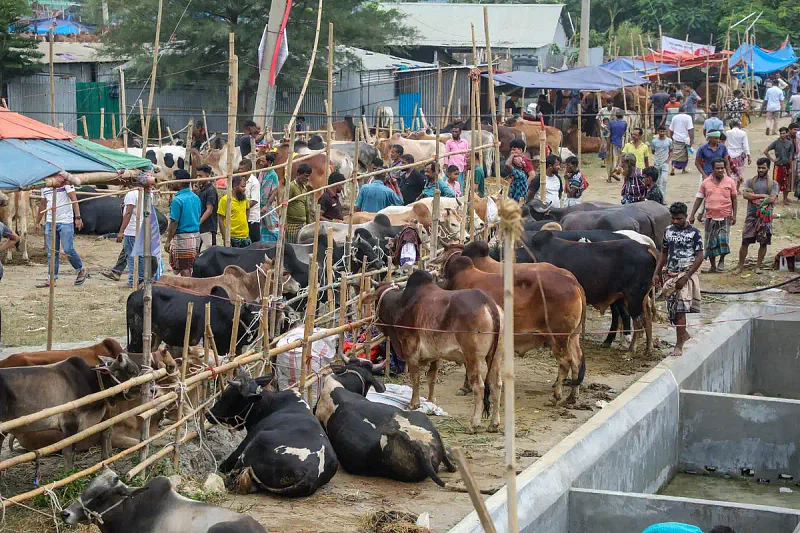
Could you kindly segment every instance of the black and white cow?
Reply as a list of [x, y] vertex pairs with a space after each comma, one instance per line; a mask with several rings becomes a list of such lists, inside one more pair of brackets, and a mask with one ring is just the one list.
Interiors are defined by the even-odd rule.
[[271, 381], [271, 376], [254, 380], [241, 371], [230, 383], [207, 415], [208, 421], [246, 429], [247, 435], [237, 448], [219, 467], [220, 472], [231, 473], [230, 480], [235, 482], [237, 489], [241, 492], [254, 492], [262, 490], [275, 494], [290, 497], [310, 496], [333, 477], [338, 469], [337, 456], [320, 424], [298, 392], [293, 390], [274, 392], [260, 388], [259, 383], [265, 384]]
[[[83, 226], [77, 233], [96, 235], [112, 235], [116, 237], [123, 219], [123, 196], [98, 197], [87, 193], [96, 193], [100, 191], [90, 186], [82, 186], [75, 191], [79, 200], [92, 196], [93, 200], [81, 203], [81, 211]], [[167, 226], [167, 218], [156, 208], [156, 214], [158, 221], [160, 233], [165, 233]]]
[[351, 474], [382, 477], [409, 482], [418, 482], [430, 478], [440, 486], [445, 485], [438, 475], [439, 465], [443, 462], [448, 471], [453, 472], [457, 469], [449, 458], [437, 430], [425, 414], [415, 411], [404, 411], [392, 406], [371, 402], [365, 398], [370, 385], [378, 392], [385, 392], [385, 385], [373, 375], [373, 370], [378, 370], [383, 364], [375, 365], [369, 361], [345, 357], [346, 366], [334, 368], [334, 374], [326, 377], [315, 410], [316, 416], [325, 429], [342, 466]]
[[257, 533], [265, 533], [266, 529], [251, 517], [228, 509], [188, 499], [175, 492], [167, 478], [160, 476], [149, 481], [145, 486], [139, 488], [127, 487], [113, 470], [104, 467], [102, 473], [93, 480], [77, 500], [61, 512], [61, 517], [67, 525], [74, 526], [80, 524], [95, 524], [102, 533]]

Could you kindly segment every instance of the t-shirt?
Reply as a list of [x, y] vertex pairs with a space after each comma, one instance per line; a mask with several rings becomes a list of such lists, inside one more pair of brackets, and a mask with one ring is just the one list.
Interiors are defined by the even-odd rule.
[[554, 108], [552, 104], [546, 101], [539, 101], [537, 109], [543, 116], [543, 121], [545, 125], [549, 125], [551, 120], [554, 113]]
[[619, 108], [613, 106], [609, 110], [607, 106], [600, 109], [597, 116], [598, 120], [602, 125], [603, 118], [608, 118], [609, 122], [614, 116], [615, 117], [617, 113], [621, 111]]
[[462, 193], [459, 181], [456, 181], [458, 180], [452, 182], [448, 179], [446, 182], [449, 187], [453, 190], [456, 196], [457, 197], [461, 197]]
[[[231, 207], [230, 237], [240, 239], [245, 239], [249, 237], [249, 227], [247, 221], [247, 212], [250, 201], [246, 198], [240, 201], [234, 197]], [[224, 195], [219, 201], [217, 212], [224, 220], [226, 212], [228, 196]]]
[[727, 138], [726, 147], [731, 158], [737, 158], [743, 155], [749, 155], [750, 153], [749, 140], [746, 131], [738, 127], [731, 129], [725, 133]]
[[610, 134], [610, 139], [611, 143], [619, 147], [622, 147], [623, 139], [625, 133], [627, 129], [627, 123], [623, 120], [610, 120], [608, 127]]
[[666, 104], [665, 109], [665, 124], [668, 128], [670, 126], [673, 118], [679, 114], [680, 110], [680, 103], [676, 102], [674, 103], [670, 103]]
[[588, 186], [588, 182], [582, 172], [578, 171], [573, 174], [566, 174], [565, 177], [568, 185], [567, 190], [567, 197], [572, 198], [580, 198]]
[[648, 145], [644, 143], [640, 143], [638, 147], [631, 143], [627, 143], [622, 149], [622, 153], [627, 153], [634, 154], [636, 158], [636, 165], [638, 169], [642, 170], [646, 167], [645, 160], [647, 158], [651, 155], [650, 149]]
[[705, 120], [703, 128], [706, 134], [713, 131], [722, 131], [724, 127], [723, 121], [717, 117], [711, 117]]
[[477, 194], [482, 197], [485, 195], [485, 175], [484, 170], [482, 166], [475, 166], [473, 173], [473, 180], [477, 187]]
[[422, 193], [425, 186], [425, 177], [416, 169], [407, 173], [405, 177], [401, 178], [399, 183], [404, 204], [407, 205], [417, 200]]
[[794, 94], [790, 99], [790, 107], [792, 112], [796, 112], [800, 111], [800, 94]]
[[217, 217], [218, 195], [216, 188], [212, 185], [207, 185], [197, 193], [201, 203], [201, 217], [207, 206], [212, 205], [212, 211], [208, 218], [200, 224], [200, 233], [215, 233], [217, 230]]
[[310, 216], [307, 201], [308, 196], [304, 196], [300, 198], [293, 200], [292, 199], [304, 193], [300, 186], [296, 181], [291, 181], [289, 188], [289, 201], [287, 207], [287, 224], [306, 224], [310, 222]]
[[509, 98], [506, 101], [504, 107], [507, 113], [513, 115], [519, 115], [521, 108], [521, 103], [518, 99], [516, 102]]
[[781, 107], [781, 103], [784, 99], [784, 92], [779, 88], [774, 86], [767, 89], [764, 99], [766, 106], [766, 112], [775, 112], [780, 111]]
[[426, 180], [422, 193], [423, 197], [434, 197], [436, 188], [440, 189], [440, 197], [448, 197], [455, 198], [455, 193], [446, 183], [442, 178], [438, 178], [436, 181], [432, 182]]
[[706, 210], [706, 217], [713, 219], [723, 219], [732, 216], [732, 207], [736, 197], [737, 191], [735, 180], [728, 176], [724, 176], [718, 184], [712, 177], [704, 179], [700, 187], [699, 192], [705, 198]]
[[672, 137], [673, 141], [685, 143], [689, 143], [690, 141], [689, 131], [694, 128], [692, 117], [688, 114], [684, 113], [680, 113], [673, 118], [669, 127], [670, 131], [673, 133]]
[[[74, 220], [73, 209], [68, 194], [74, 192], [74, 187], [70, 185], [65, 185], [57, 189], [56, 196], [56, 224], [72, 224]], [[52, 188], [47, 187], [42, 189], [41, 193], [47, 204], [47, 213], [45, 213], [45, 222], [51, 223], [52, 196]]]
[[694, 112], [696, 109], [696, 105], [699, 99], [699, 97], [696, 91], [692, 90], [689, 95], [686, 96], [685, 103], [687, 112]]
[[252, 142], [252, 148], [255, 148], [255, 142], [250, 135], [242, 135], [239, 140], [239, 145], [242, 158], [246, 157], [250, 154], [251, 150], [251, 140]]
[[[551, 204], [551, 207], [561, 207], [561, 203], [560, 199], [563, 192], [563, 183], [559, 175], [555, 174], [556, 175], [546, 176], [546, 201]], [[540, 178], [538, 175], [530, 181], [528, 195], [530, 196], [538, 194], [540, 187]]]
[[[773, 180], [772, 189], [770, 193], [767, 192], [767, 178], [759, 179], [757, 176], [751, 179], [746, 181], [744, 186], [752, 190], [753, 193], [757, 194], [770, 194], [770, 196], [777, 196], [779, 193], [779, 184]], [[758, 200], [754, 203], [748, 200], [747, 207], [747, 216], [755, 216], [758, 208], [761, 204], [762, 200]]]
[[189, 186], [177, 192], [170, 205], [170, 219], [177, 222], [177, 226], [176, 233], [190, 233], [199, 232], [200, 225], [199, 220], [201, 212], [201, 206], [200, 199], [192, 191]]
[[126, 194], [123, 200], [122, 211], [123, 209], [123, 217], [127, 207], [132, 205], [132, 214], [128, 223], [123, 232], [124, 236], [136, 236], [136, 225], [139, 191], [135, 190], [129, 190]]
[[668, 251], [668, 256], [666, 264], [666, 270], [671, 273], [685, 272], [689, 270], [694, 262], [696, 251], [703, 251], [703, 241], [699, 230], [690, 224], [687, 223], [684, 227], [673, 225], [668, 226], [665, 232], [662, 245], [662, 250]]
[[645, 195], [645, 199], [651, 201], [657, 202], [663, 205], [665, 202], [663, 194], [658, 186], [654, 185], [651, 189], [647, 189], [647, 191]]
[[651, 95], [650, 98], [653, 104], [653, 110], [655, 114], [660, 114], [664, 112], [665, 105], [669, 102], [670, 97], [668, 93], [662, 91]]
[[341, 201], [338, 195], [331, 195], [327, 189], [320, 197], [318, 201], [321, 211], [321, 216], [328, 220], [343, 220], [343, 217], [341, 209]]
[[666, 137], [662, 140], [655, 136], [649, 145], [654, 156], [654, 166], [659, 167], [666, 163], [669, 159], [669, 155], [673, 145], [672, 139]]
[[716, 149], [712, 149], [708, 143], [705, 143], [696, 151], [696, 160], [702, 160], [703, 167], [703, 171], [706, 176], [710, 175], [713, 171], [713, 161], [718, 158], [726, 159], [728, 156], [728, 151], [725, 145], [721, 144], [718, 144]]
[[255, 174], [250, 174], [246, 183], [246, 196], [249, 201], [254, 201], [255, 205], [248, 210], [248, 215], [247, 219], [249, 223], [260, 222], [260, 200], [261, 188], [260, 183]]
[[383, 183], [379, 181], [376, 181], [363, 186], [359, 192], [355, 204], [361, 211], [375, 213], [389, 206], [396, 205], [396, 206], [403, 205], [402, 199], [393, 191]]
[[[460, 154], [455, 154], [447, 156], [444, 160], [446, 165], [453, 165], [457, 167], [460, 173], [465, 171], [467, 154], [465, 152]], [[445, 142], [445, 149], [446, 153], [461, 151], [469, 149], [469, 143], [465, 138], [461, 138], [458, 140], [450, 139]]]
[[776, 165], [787, 165], [795, 155], [795, 143], [790, 139], [783, 140], [779, 139], [776, 139], [768, 146], [767, 151], [774, 151], [777, 159]]

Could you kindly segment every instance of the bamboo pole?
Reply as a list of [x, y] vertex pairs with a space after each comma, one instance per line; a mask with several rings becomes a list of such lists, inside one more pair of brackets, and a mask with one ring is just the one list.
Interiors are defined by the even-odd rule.
[[328, 27], [329, 31], [328, 40], [328, 59], [327, 84], [326, 119], [327, 117], [326, 130], [326, 161], [330, 161], [330, 146], [333, 138], [332, 129], [333, 88], [334, 49], [334, 24], [329, 22]]
[[57, 187], [53, 186], [51, 192], [50, 231], [49, 283], [47, 326], [47, 350], [52, 350], [53, 340], [54, 302], [55, 296], [55, 265], [57, 260], [56, 243], [57, 226], [56, 222], [57, 202]]
[[[710, 102], [710, 85], [709, 87], [710, 79], [710, 70], [711, 66], [710, 59], [710, 53], [706, 52], [706, 62], [705, 85], [705, 109], [707, 113], [709, 112]], [[709, 45], [710, 47], [711, 43], [710, 41]]]
[[539, 188], [541, 202], [546, 204], [547, 200], [546, 199], [546, 133], [543, 127], [539, 133], [540, 156], [540, 171], [539, 175], [540, 177]]
[[234, 314], [232, 326], [232, 331], [228, 353], [230, 358], [236, 357], [236, 352], [238, 337], [240, 317], [241, 317], [241, 308], [243, 301], [240, 295], [235, 302]]
[[[495, 145], [495, 175], [498, 189], [501, 181], [500, 170], [499, 136], [497, 122], [497, 111], [495, 97], [495, 93], [493, 71], [493, 58], [491, 50], [489, 27], [489, 22], [488, 7], [484, 6], [483, 11], [484, 19], [485, 41], [486, 52], [489, 65], [488, 70], [488, 94], [492, 118], [492, 129]], [[488, 229], [488, 220], [485, 225]]]
[[[180, 379], [182, 394], [185, 394], [185, 384], [189, 355], [190, 336], [194, 303], [190, 301], [187, 305], [187, 310], [184, 335], [183, 344], [181, 368], [181, 377]], [[177, 419], [181, 419], [183, 415], [184, 406], [188, 398], [182, 396], [178, 398], [178, 408]], [[178, 472], [179, 468], [180, 448], [176, 447], [173, 457], [173, 469]], [[175, 430], [174, 441], [178, 443], [181, 429], [179, 425]]]
[[[630, 120], [628, 116], [627, 96], [625, 90], [625, 86], [624, 77], [622, 73], [620, 73], [621, 87], [624, 111], [625, 115], [625, 119], [628, 124], [630, 124]], [[626, 128], [626, 140], [629, 133], [629, 129], [631, 128]]]
[[160, 109], [158, 106], [156, 109], [157, 128], [158, 132], [158, 143], [159, 147], [163, 147], [163, 143], [162, 139], [163, 137], [162, 124], [160, 114]]
[[111, 119], [112, 135], [112, 139], [116, 139], [117, 137], [116, 116], [114, 113], [110, 114]]
[[[227, 173], [234, 172], [233, 166], [234, 158], [237, 108], [238, 82], [238, 70], [236, 62], [235, 49], [235, 34], [230, 31], [228, 40], [229, 48], [229, 78], [227, 114], [227, 124], [228, 130], [227, 147]], [[225, 217], [226, 223], [223, 237], [225, 246], [231, 246], [230, 236], [231, 224], [231, 206], [233, 197], [232, 188], [232, 178], [228, 177], [226, 181], [226, 189], [227, 201], [225, 211]]]
[[[468, 223], [470, 230], [469, 235], [474, 235], [474, 178], [475, 156], [477, 141], [477, 128], [479, 127], [476, 115], [480, 89], [479, 78], [471, 75], [472, 83], [470, 101], [471, 130], [470, 149], [470, 171], [465, 177], [465, 185], [467, 190], [462, 192], [466, 199], [464, 224], [462, 223], [461, 239], [460, 242], [464, 242], [463, 238], [465, 227]], [[470, 23], [473, 54], [473, 68], [477, 70], [477, 64], [478, 62], [474, 23]]]
[[[146, 147], [146, 140], [144, 136], [145, 122], [145, 118], [143, 104], [143, 102], [140, 98], [138, 101], [139, 106], [140, 126], [140, 131], [142, 135], [143, 147]], [[145, 152], [143, 151], [143, 157]]]
[[85, 115], [84, 114], [81, 118], [82, 123], [84, 132], [84, 138], [88, 140], [89, 136], [87, 120]]
[[[147, 459], [141, 462], [127, 473], [127, 477], [129, 480], [133, 478], [145, 469], [170, 453], [176, 448], [176, 444], [181, 445], [191, 441], [198, 437], [199, 433], [196, 431], [192, 431], [184, 436], [178, 443], [169, 445]], [[203, 421], [203, 429], [206, 430], [213, 426], [208, 422]]]
[[[206, 143], [210, 143], [209, 125], [208, 124], [205, 109], [202, 109], [203, 123], [205, 128], [206, 136]], [[228, 169], [229, 171], [232, 169]]]
[[[440, 150], [441, 128], [436, 130], [435, 154], [434, 171], [436, 175], [436, 185], [434, 189], [433, 209], [432, 218], [432, 233], [430, 237], [430, 248], [428, 261], [432, 260], [436, 257], [438, 249], [438, 235], [439, 221], [440, 197], [441, 193], [438, 185], [440, 162]], [[442, 75], [441, 64], [437, 62], [437, 108], [441, 103]], [[456, 71], [454, 71], [454, 78], [455, 80]], [[452, 91], [450, 97], [452, 98]]]
[[326, 282], [329, 286], [327, 290], [327, 297], [329, 310], [335, 310], [335, 294], [333, 288], [334, 277], [333, 266], [333, 254], [334, 250], [333, 231], [332, 227], [328, 226], [327, 231], [327, 241], [326, 264]]
[[[136, 209], [136, 218], [135, 239], [138, 239], [138, 237], [141, 225], [143, 201], [144, 192], [142, 188], [138, 192], [138, 197]], [[133, 286], [134, 291], [138, 290], [139, 284], [139, 257], [137, 254], [134, 258]]]
[[100, 131], [99, 138], [102, 140], [106, 139], [105, 138], [104, 132], [105, 120], [105, 111], [104, 107], [100, 107]]
[[[477, 513], [483, 529], [486, 533], [496, 533], [496, 529], [484, 501], [481, 496], [479, 487], [472, 473], [466, 458], [461, 448], [453, 448], [452, 454], [458, 466], [458, 470], [467, 489], [471, 501]], [[518, 530], [510, 530], [515, 532]]]
[[[319, 231], [320, 227], [320, 210], [317, 210], [315, 217], [314, 240], [312, 247], [312, 254], [309, 260], [309, 286], [303, 338], [305, 342], [302, 350], [301, 359], [300, 382], [304, 383], [311, 370], [311, 350], [312, 344], [308, 342], [308, 338], [313, 332], [316, 309], [318, 290], [317, 291], [318, 283], [317, 274], [318, 264], [317, 260]], [[311, 392], [309, 389], [306, 393], [306, 401], [310, 404], [312, 403]], [[300, 392], [302, 396], [304, 391], [301, 388]]]
[[54, 32], [52, 26], [49, 31], [49, 73], [50, 95], [50, 111], [51, 125], [55, 127], [56, 126], [55, 107], [55, 93], [54, 70], [54, 54], [53, 50], [54, 42]]
[[457, 79], [458, 69], [452, 69], [453, 78], [452, 78], [448, 101], [446, 110], [442, 126], [442, 128], [446, 126], [450, 121], [451, 119], [451, 113], [454, 94]]
[[[293, 167], [296, 132], [293, 127], [290, 133], [290, 140], [287, 161], [287, 165], [284, 172], [284, 185], [281, 194], [279, 232], [285, 231], [287, 220], [287, 215], [290, 187], [293, 175]], [[275, 300], [282, 294], [283, 279], [282, 278], [285, 237], [278, 240], [274, 261], [275, 269], [272, 295]], [[277, 314], [274, 310], [272, 313], [273, 317], [271, 321], [274, 326]], [[276, 333], [273, 329], [272, 334]]]
[[355, 135], [356, 141], [354, 147], [354, 168], [351, 182], [350, 183], [348, 219], [348, 229], [345, 244], [346, 270], [350, 274], [352, 271], [352, 246], [353, 230], [352, 215], [354, 214], [356, 190], [356, 181], [358, 178], [358, 163], [360, 152], [360, 144], [358, 140], [360, 128], [357, 125]]
[[338, 335], [337, 352], [340, 359], [342, 359], [344, 342], [344, 331], [343, 329], [347, 322], [347, 309], [348, 287], [348, 283], [342, 278], [339, 289], [339, 327], [342, 331]]
[[577, 157], [581, 165], [582, 163], [581, 159], [582, 155], [582, 138], [583, 134], [582, 125], [582, 109], [583, 105], [581, 93], [579, 91], [579, 98], [577, 114], [577, 129], [578, 133], [577, 146]]

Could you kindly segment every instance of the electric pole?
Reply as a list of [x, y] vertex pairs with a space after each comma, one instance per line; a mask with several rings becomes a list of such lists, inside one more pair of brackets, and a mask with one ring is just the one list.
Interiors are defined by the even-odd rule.
[[264, 129], [272, 127], [275, 108], [276, 87], [270, 78], [270, 70], [275, 53], [282, 24], [288, 5], [287, 0], [272, 0], [267, 27], [266, 43], [259, 68], [259, 80], [255, 103], [253, 121]]
[[588, 66], [589, 62], [589, 45], [590, 23], [590, 4], [591, 0], [581, 0], [580, 38], [578, 62], [578, 67]]

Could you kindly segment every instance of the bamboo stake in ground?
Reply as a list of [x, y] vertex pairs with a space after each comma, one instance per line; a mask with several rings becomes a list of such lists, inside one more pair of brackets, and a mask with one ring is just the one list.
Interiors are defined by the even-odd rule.
[[451, 113], [455, 88], [457, 79], [458, 69], [452, 69], [452, 78], [448, 101], [442, 127], [446, 126], [450, 121], [451, 117]]
[[[500, 186], [501, 177], [500, 174], [500, 163], [499, 136], [497, 122], [497, 111], [495, 97], [493, 70], [493, 61], [490, 42], [488, 7], [484, 6], [483, 10], [484, 18], [485, 43], [488, 65], [488, 94], [492, 118], [492, 129], [495, 145], [495, 173], [498, 189]], [[485, 221], [487, 227], [488, 229], [488, 221]]]
[[546, 204], [546, 186], [545, 188], [546, 180], [546, 133], [543, 127], [539, 133], [540, 155], [540, 198], [541, 202]]
[[[235, 42], [235, 36], [233, 32], [229, 32], [229, 67], [227, 119], [228, 136], [227, 141], [227, 174], [234, 172], [233, 168], [235, 144], [236, 123], [238, 84], [236, 57], [234, 52]], [[230, 235], [231, 225], [231, 206], [233, 197], [232, 192], [232, 179], [229, 175], [226, 180], [226, 190], [227, 200], [225, 212], [226, 221], [225, 230], [223, 237], [225, 246], [231, 247]]]
[[58, 261], [56, 250], [56, 231], [57, 191], [57, 187], [51, 187], [50, 233], [49, 282], [48, 309], [47, 328], [47, 350], [52, 350], [53, 340], [54, 300], [55, 296], [55, 261]]
[[[470, 468], [466, 458], [461, 448], [453, 448], [452, 454], [457, 464], [459, 472], [466, 487], [472, 503], [477, 513], [483, 529], [487, 533], [497, 533], [485, 503], [481, 496], [480, 490]], [[516, 532], [516, 530], [511, 531]]]
[[125, 78], [124, 71], [120, 66], [119, 70], [120, 86], [120, 132], [122, 133], [123, 141], [123, 146], [125, 149], [125, 153], [127, 153], [128, 143], [127, 113], [126, 97]]
[[111, 118], [112, 138], [112, 139], [116, 139], [117, 137], [116, 116], [113, 112], [110, 116]]
[[230, 359], [236, 358], [239, 325], [241, 314], [242, 299], [240, 295], [235, 302], [234, 316], [233, 320], [231, 337], [228, 354]]
[[158, 135], [158, 143], [159, 147], [163, 147], [163, 143], [162, 139], [163, 137], [162, 124], [160, 114], [160, 108], [157, 107], [156, 110], [157, 125]]
[[326, 111], [326, 116], [327, 120], [326, 127], [326, 161], [330, 161], [330, 146], [333, 139], [332, 128], [333, 87], [334, 50], [334, 24], [329, 21], [328, 50], [327, 90]]
[[99, 138], [102, 140], [106, 139], [105, 138], [104, 130], [105, 122], [105, 111], [104, 107], [100, 107], [100, 131]]
[[[349, 285], [343, 275], [340, 283], [339, 304], [339, 327], [342, 328], [347, 322], [347, 313], [348, 287]], [[344, 330], [338, 334], [338, 341], [337, 352], [340, 360], [343, 354], [344, 338]]]
[[85, 115], [84, 114], [81, 118], [82, 123], [84, 132], [84, 138], [88, 140], [89, 138], [87, 119]]
[[358, 178], [358, 164], [360, 152], [360, 142], [358, 141], [360, 128], [356, 127], [355, 137], [356, 139], [354, 147], [354, 168], [350, 182], [349, 194], [348, 225], [348, 229], [345, 244], [345, 251], [346, 271], [352, 273], [352, 249], [353, 227], [352, 218], [354, 213], [356, 192], [356, 181]]
[[[326, 265], [326, 274], [325, 279], [328, 286], [327, 294], [329, 312], [335, 310], [335, 294], [333, 288], [334, 281], [333, 266], [333, 258], [334, 246], [333, 231], [332, 227], [328, 226], [327, 231], [327, 242]], [[336, 322], [333, 318], [329, 321], [331, 326]]]
[[[290, 185], [293, 178], [293, 166], [295, 142], [295, 132], [293, 128], [290, 132], [290, 140], [287, 160], [287, 164], [284, 170], [284, 185], [281, 192], [280, 199], [280, 203], [279, 232], [285, 233], [286, 229]], [[283, 279], [282, 279], [285, 238], [280, 238], [277, 243], [275, 255], [273, 262], [275, 266], [274, 271], [274, 282], [272, 296], [276, 300], [282, 292]], [[271, 323], [276, 326], [277, 311], [275, 309], [272, 313]], [[277, 331], [273, 330], [270, 334], [275, 335]]]
[[[206, 139], [206, 143], [208, 144], [210, 143], [209, 124], [208, 125], [205, 109], [202, 109], [203, 123], [205, 129]], [[192, 132], [189, 132], [190, 136]]]
[[[300, 384], [305, 383], [306, 378], [311, 369], [311, 344], [308, 340], [309, 336], [313, 334], [314, 322], [314, 318], [316, 314], [317, 292], [318, 283], [317, 276], [317, 265], [318, 241], [320, 225], [320, 210], [317, 210], [315, 217], [314, 235], [314, 239], [312, 247], [312, 254], [309, 260], [309, 285], [304, 326], [303, 344], [300, 374]], [[307, 391], [306, 401], [311, 405], [312, 401], [310, 391]], [[303, 389], [301, 388], [299, 393], [303, 394]]]
[[145, 120], [144, 110], [143, 106], [143, 102], [140, 98], [138, 102], [139, 106], [140, 126], [140, 132], [142, 137], [143, 145], [146, 140], [144, 136]]
[[[194, 303], [190, 301], [187, 305], [187, 311], [184, 336], [181, 367], [181, 376], [180, 380], [181, 388], [178, 389], [182, 395], [186, 394], [185, 388], [185, 384], [189, 354], [190, 336]], [[178, 406], [177, 419], [180, 420], [183, 415], [184, 406], [187, 400], [187, 397], [178, 396]], [[179, 472], [180, 447], [176, 447], [173, 457], [173, 469]], [[179, 442], [180, 438], [180, 425], [175, 429], [174, 442]], [[149, 419], [144, 422], [149, 424]]]

